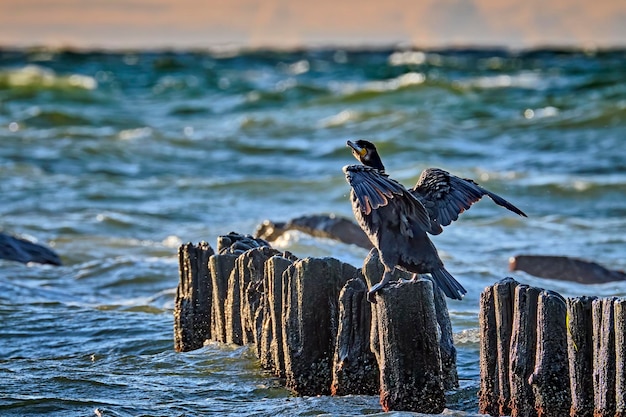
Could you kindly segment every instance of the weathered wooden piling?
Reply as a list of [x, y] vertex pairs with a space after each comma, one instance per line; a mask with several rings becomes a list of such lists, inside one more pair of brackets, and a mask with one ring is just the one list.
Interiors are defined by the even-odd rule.
[[614, 300], [615, 342], [616, 362], [615, 366], [616, 378], [615, 386], [616, 396], [616, 406], [615, 417], [626, 417], [626, 300], [622, 299]]
[[277, 377], [285, 377], [285, 366], [282, 341], [282, 275], [293, 262], [290, 258], [277, 254], [267, 259], [264, 265], [264, 270], [262, 278], [262, 292], [259, 306], [256, 312], [256, 316], [260, 326], [257, 342], [258, 346], [257, 350], [260, 363], [263, 368], [272, 371]]
[[496, 313], [493, 287], [489, 286], [480, 294], [479, 323], [479, 335], [480, 384], [478, 395], [479, 412], [493, 416], [498, 416], [499, 412], [498, 399], [499, 395], [498, 376], [498, 364], [496, 328]]
[[286, 258], [278, 256], [273, 256], [265, 263], [265, 284], [268, 310], [265, 315], [269, 318], [268, 330], [269, 342], [269, 348], [271, 356], [271, 365], [267, 368], [273, 370], [275, 375], [284, 378], [286, 373], [283, 338], [283, 295], [283, 273], [293, 264], [290, 260]]
[[241, 256], [236, 259], [233, 271], [229, 276], [226, 290], [227, 292], [224, 308], [225, 332], [225, 337], [226, 343], [239, 345], [243, 345], [243, 332], [241, 312], [241, 286], [242, 264], [240, 261]]
[[550, 417], [566, 416], [570, 412], [571, 396], [568, 375], [569, 375], [567, 349], [566, 320], [566, 302], [559, 294], [549, 291], [542, 291], [539, 295], [537, 303], [537, 340], [535, 368], [529, 379], [535, 398], [535, 408], [539, 417], [545, 416]]
[[[201, 347], [206, 340], [238, 344], [253, 344], [262, 367], [284, 379], [286, 386], [298, 395], [313, 395], [380, 394], [381, 404], [385, 410], [407, 410], [439, 413], [445, 406], [444, 389], [457, 386], [456, 353], [452, 340], [452, 331], [444, 296], [428, 279], [387, 287], [376, 298], [380, 301], [373, 310], [366, 298], [367, 291], [366, 276], [370, 283], [379, 282], [383, 269], [375, 250], [371, 253], [361, 270], [332, 258], [311, 258], [299, 259], [271, 248], [263, 240], [232, 233], [218, 238], [218, 255], [207, 244], [183, 245], [180, 249], [180, 282], [177, 292], [175, 316], [176, 350], [183, 351]], [[396, 270], [397, 278], [411, 278], [408, 274]]]
[[226, 343], [226, 324], [224, 308], [227, 294], [227, 287], [229, 278], [234, 268], [237, 255], [227, 254], [222, 255], [212, 255], [209, 259], [208, 263], [211, 276], [211, 282], [212, 294], [211, 298], [212, 302], [211, 338], [217, 342]]
[[[402, 410], [422, 412], [441, 412], [445, 406], [444, 388], [458, 383], [456, 368], [456, 351], [453, 345], [451, 326], [443, 297], [438, 300], [446, 311], [437, 314], [435, 290], [430, 280], [419, 280], [399, 285], [391, 284], [376, 295], [377, 302], [372, 308], [371, 350], [375, 353], [380, 372], [380, 400], [384, 410]], [[377, 282], [382, 278], [383, 268], [376, 250], [371, 250], [364, 263], [363, 271], [369, 287]], [[392, 277], [396, 280], [410, 280], [411, 274], [397, 270]], [[442, 352], [446, 353], [448, 360], [442, 360]], [[445, 347], [441, 348], [443, 338]]]
[[580, 297], [567, 299], [568, 310], [566, 326], [567, 326], [569, 367], [569, 374], [572, 397], [570, 415], [582, 417], [592, 417], [594, 410], [593, 354], [593, 344], [592, 303], [595, 297]]
[[357, 392], [367, 395], [374, 395], [378, 393], [379, 383], [379, 373], [376, 359], [370, 348], [371, 309], [370, 304], [367, 300], [367, 288], [363, 279], [355, 278], [348, 281], [341, 291], [339, 297], [339, 319], [338, 332], [333, 363], [333, 371], [331, 389], [331, 395], [344, 395]]
[[497, 372], [498, 402], [500, 415], [506, 415], [510, 414], [510, 389], [509, 368], [510, 346], [511, 335], [513, 326], [513, 306], [512, 301], [514, 300], [515, 288], [519, 284], [511, 278], [507, 278], [494, 285], [495, 320], [497, 363], [498, 363]]
[[204, 341], [211, 338], [212, 289], [211, 276], [208, 267], [208, 258], [215, 253], [208, 243], [202, 242], [195, 246], [189, 243], [181, 246], [179, 250], [179, 269], [180, 279], [176, 294], [174, 316], [174, 328], [175, 350], [180, 352], [194, 350], [203, 346]]
[[526, 285], [519, 285], [515, 288], [514, 303], [509, 360], [509, 375], [511, 400], [509, 404], [512, 417], [531, 417], [535, 415], [535, 397], [532, 389], [528, 382], [528, 378], [533, 374], [536, 350], [536, 336], [537, 306], [540, 290]]
[[615, 386], [616, 378], [615, 335], [614, 331], [615, 327], [614, 312], [613, 304], [615, 299], [611, 298], [609, 299], [596, 299], [592, 303], [593, 338], [594, 352], [593, 360], [594, 360], [593, 374], [594, 384], [594, 416], [599, 417], [605, 417], [614, 416], [616, 408], [616, 395]]
[[380, 401], [384, 411], [397, 410], [430, 413], [441, 413], [445, 407], [445, 400], [441, 362], [439, 331], [434, 303], [433, 284], [427, 280], [418, 280], [384, 288], [380, 292], [375, 305], [380, 349], [379, 355], [380, 381]]
[[284, 321], [283, 334], [287, 387], [303, 395], [330, 394], [333, 367], [332, 360], [334, 355], [339, 315], [338, 302], [340, 289], [351, 279], [359, 277], [357, 269], [332, 258], [307, 258], [296, 262], [283, 274], [283, 317]]

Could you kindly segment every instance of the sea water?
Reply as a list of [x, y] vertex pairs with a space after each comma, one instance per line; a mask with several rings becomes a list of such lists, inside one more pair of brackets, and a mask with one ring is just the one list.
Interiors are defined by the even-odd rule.
[[[110, 51], [0, 50], [0, 229], [52, 247], [64, 261], [61, 267], [0, 261], [0, 414], [61, 416], [304, 415], [354, 415], [380, 412], [378, 398], [365, 396], [297, 398], [290, 395], [277, 380], [260, 370], [250, 348], [210, 344], [195, 352], [173, 352], [173, 305], [178, 276], [177, 249], [184, 242], [214, 241], [228, 232], [253, 233], [262, 220], [285, 221], [297, 216], [328, 213], [352, 218], [347, 185], [340, 168], [354, 162], [345, 141], [366, 138], [377, 144], [390, 176], [411, 187], [426, 167], [438, 167], [474, 180], [527, 212], [528, 218], [520, 217], [484, 199], [433, 239], [448, 270], [469, 290], [464, 300], [448, 302], [456, 339], [461, 390], [449, 398], [450, 409], [477, 412], [475, 392], [479, 383], [478, 346], [478, 301], [481, 290], [506, 276], [567, 295], [625, 296], [626, 284], [585, 285], [539, 278], [508, 270], [508, 258], [519, 254], [564, 255], [592, 260], [614, 270], [626, 268], [626, 50], [401, 50], [392, 48], [373, 50], [322, 49], [294, 51]], [[331, 256], [360, 267], [367, 250], [290, 231], [273, 245], [299, 256]]]

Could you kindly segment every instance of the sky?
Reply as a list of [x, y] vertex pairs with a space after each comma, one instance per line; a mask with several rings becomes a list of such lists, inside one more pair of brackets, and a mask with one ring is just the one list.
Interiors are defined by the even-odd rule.
[[626, 46], [626, 0], [308, 0], [13, 0], [0, 0], [0, 46], [43, 46], [89, 48], [197, 48], [227, 46], [265, 47], [334, 46], [369, 46], [399, 44], [421, 47], [462, 46], [501, 46], [515, 48], [546, 46], [608, 47]]

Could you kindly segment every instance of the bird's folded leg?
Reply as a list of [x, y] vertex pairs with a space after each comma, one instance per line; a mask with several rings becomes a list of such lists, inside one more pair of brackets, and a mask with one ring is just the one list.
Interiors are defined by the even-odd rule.
[[392, 275], [392, 271], [385, 271], [382, 278], [380, 282], [372, 286], [369, 290], [367, 296], [368, 301], [372, 303], [376, 303], [375, 296], [376, 292], [377, 292], [389, 283], [390, 280]]

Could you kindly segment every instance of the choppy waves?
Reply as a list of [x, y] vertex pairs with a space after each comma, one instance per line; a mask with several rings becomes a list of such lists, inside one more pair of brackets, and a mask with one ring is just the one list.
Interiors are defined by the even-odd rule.
[[[518, 219], [488, 201], [478, 203], [434, 240], [447, 267], [469, 291], [465, 301], [449, 303], [459, 349], [459, 370], [472, 390], [477, 380], [477, 305], [481, 289], [508, 274], [508, 257], [521, 253], [569, 255], [592, 259], [610, 268], [626, 269], [623, 254], [626, 249], [626, 156], [623, 145], [626, 122], [626, 51], [388, 50], [355, 50], [142, 52], [0, 51], [0, 229], [35, 238], [55, 248], [65, 265], [59, 268], [0, 261], [0, 318], [10, 326], [0, 337], [1, 414], [163, 415], [224, 413], [258, 415], [372, 412], [378, 410], [377, 399], [360, 397], [288, 399], [288, 393], [258, 371], [248, 351], [212, 345], [188, 354], [173, 353], [171, 313], [177, 277], [176, 247], [182, 242], [215, 241], [216, 236], [233, 231], [251, 233], [262, 220], [282, 221], [301, 215], [333, 212], [352, 217], [341, 166], [354, 162], [345, 145], [346, 139], [367, 138], [376, 142], [391, 175], [406, 185], [414, 184], [423, 168], [436, 166], [475, 180], [522, 208], [530, 217]], [[300, 256], [333, 256], [358, 266], [366, 254], [363, 249], [292, 233], [275, 244]], [[610, 284], [590, 287], [541, 279], [516, 272], [518, 280], [571, 295], [591, 292], [597, 295], [626, 294], [622, 285]]]

